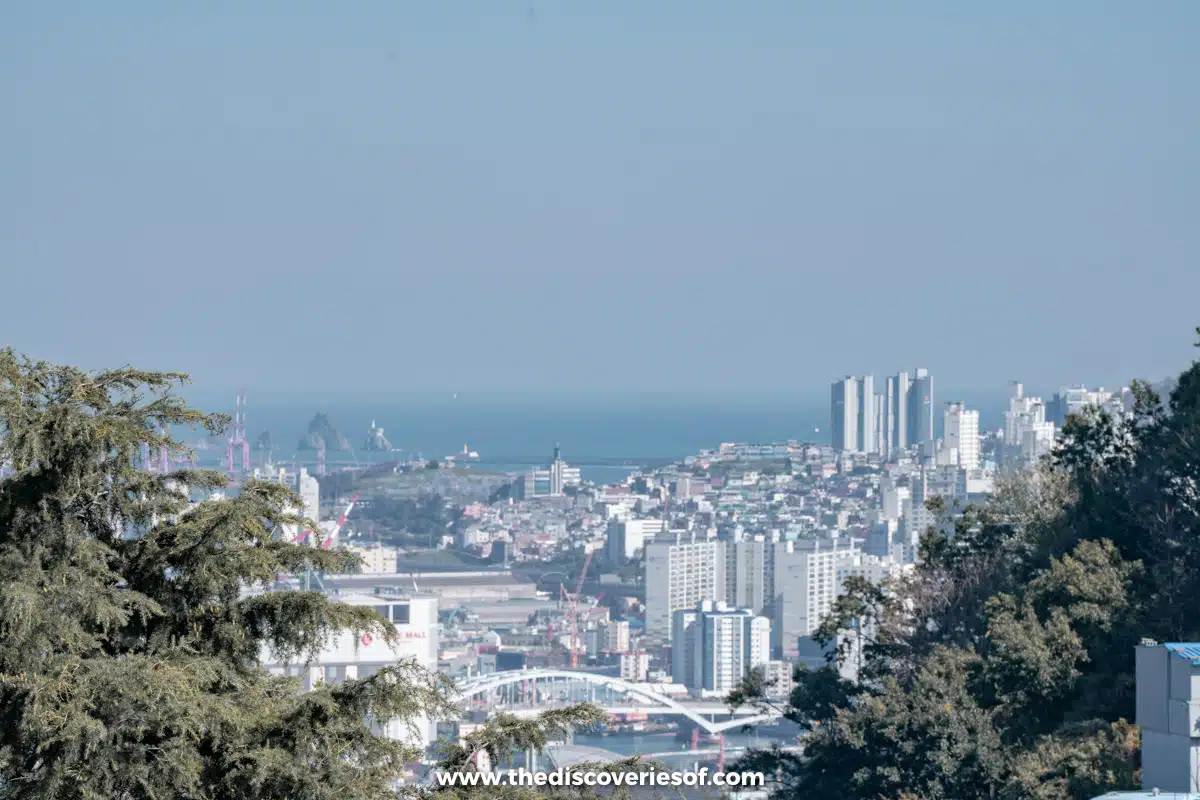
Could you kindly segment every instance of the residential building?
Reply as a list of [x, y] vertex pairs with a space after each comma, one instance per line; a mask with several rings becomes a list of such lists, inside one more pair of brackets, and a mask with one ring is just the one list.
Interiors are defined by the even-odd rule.
[[775, 585], [776, 597], [773, 607], [774, 616], [772, 627], [774, 652], [784, 659], [799, 657], [799, 638], [811, 636], [831, 609], [839, 593], [838, 572], [838, 560], [858, 550], [857, 544], [852, 539], [811, 539], [780, 542], [777, 548], [775, 562]]
[[892, 398], [892, 429], [890, 445], [893, 450], [906, 450], [910, 444], [909, 431], [909, 403], [911, 392], [910, 377], [907, 372], [901, 372], [889, 379], [888, 386], [889, 392]]
[[770, 621], [748, 609], [734, 609], [725, 604], [704, 601], [694, 609], [677, 611], [674, 616], [672, 643], [673, 679], [702, 696], [727, 696], [753, 669], [765, 667], [770, 657]]
[[933, 410], [934, 394], [933, 378], [925, 368], [917, 368], [909, 392], [908, 406], [907, 410], [909, 423], [908, 444], [913, 446], [934, 442], [934, 414]]
[[301, 500], [301, 513], [307, 519], [314, 521], [319, 521], [320, 511], [320, 483], [315, 477], [309, 475], [307, 469], [301, 468], [297, 474], [295, 490]]
[[1055, 424], [1046, 420], [1046, 408], [1041, 398], [1024, 396], [1022, 383], [1013, 382], [1009, 402], [1009, 408], [1004, 414], [1004, 435], [1001, 453], [1001, 462], [1006, 472], [1036, 463], [1043, 456], [1051, 451], [1055, 437]]
[[951, 402], [946, 405], [944, 420], [943, 443], [946, 450], [954, 453], [952, 463], [965, 470], [979, 470], [980, 463], [979, 413], [975, 410], [967, 410], [962, 402]]
[[351, 545], [344, 548], [360, 558], [360, 574], [369, 575], [396, 575], [398, 568], [398, 548], [375, 543], [368, 545]]
[[764, 683], [765, 687], [764, 692], [769, 698], [790, 699], [794, 685], [794, 675], [795, 667], [793, 663], [780, 660], [771, 660], [763, 668]]
[[1125, 387], [1114, 393], [1106, 390], [1102, 387], [1092, 392], [1082, 385], [1061, 388], [1047, 405], [1046, 418], [1060, 428], [1065, 424], [1069, 416], [1080, 413], [1089, 408], [1099, 409], [1115, 416], [1121, 416], [1132, 407], [1132, 394], [1129, 388]]
[[605, 653], [616, 654], [624, 654], [630, 650], [630, 627], [628, 621], [622, 620], [616, 620], [606, 623], [601, 629], [600, 650]]
[[666, 523], [662, 518], [648, 519], [611, 520], [608, 525], [606, 543], [606, 558], [611, 564], [618, 565], [624, 561], [632, 559], [643, 549], [647, 539], [652, 538], [664, 531]]
[[663, 534], [645, 545], [646, 625], [647, 635], [665, 641], [671, 638], [672, 615], [679, 610], [694, 608], [702, 601], [724, 601], [725, 583], [725, 542], [704, 538], [696, 532], [686, 534]]
[[831, 385], [831, 432], [833, 449], [840, 451], [857, 451], [859, 447], [858, 425], [859, 421], [858, 404], [858, 381], [852, 376], [847, 376]]
[[773, 590], [773, 556], [774, 544], [761, 534], [750, 537], [744, 536], [725, 542], [725, 575], [726, 583], [725, 600], [735, 607], [751, 609], [760, 614], [770, 602]]
[[650, 668], [650, 655], [645, 652], [636, 652], [634, 653], [623, 653], [620, 658], [620, 675], [621, 679], [632, 682], [644, 682], [648, 680]]
[[858, 421], [857, 429], [860, 440], [856, 449], [865, 453], [878, 453], [876, 418], [877, 407], [874, 386], [874, 380], [872, 375], [865, 375], [856, 380]]

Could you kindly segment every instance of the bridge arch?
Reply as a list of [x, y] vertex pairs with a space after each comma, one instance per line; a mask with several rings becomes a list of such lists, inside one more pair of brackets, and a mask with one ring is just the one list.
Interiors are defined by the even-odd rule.
[[524, 682], [551, 679], [563, 679], [601, 687], [611, 688], [657, 708], [653, 713], [659, 713], [683, 716], [710, 734], [716, 734], [739, 727], [771, 721], [782, 716], [777, 711], [738, 718], [723, 722], [712, 722], [671, 697], [651, 691], [645, 684], [638, 684], [614, 677], [579, 671], [548, 669], [501, 672], [474, 678], [460, 682], [452, 698], [455, 704], [462, 704], [475, 695]]

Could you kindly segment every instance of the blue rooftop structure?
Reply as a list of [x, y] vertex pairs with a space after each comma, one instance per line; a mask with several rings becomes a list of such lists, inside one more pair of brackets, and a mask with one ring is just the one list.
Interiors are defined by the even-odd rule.
[[1200, 666], [1200, 643], [1164, 643], [1162, 646], [1174, 655], [1181, 657], [1189, 661], [1194, 666]]

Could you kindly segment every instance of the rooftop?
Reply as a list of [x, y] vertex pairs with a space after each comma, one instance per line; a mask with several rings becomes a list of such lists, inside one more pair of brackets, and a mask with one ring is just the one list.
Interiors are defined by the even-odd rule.
[[1192, 666], [1200, 667], [1200, 643], [1165, 643], [1161, 645], [1173, 654], [1191, 662]]

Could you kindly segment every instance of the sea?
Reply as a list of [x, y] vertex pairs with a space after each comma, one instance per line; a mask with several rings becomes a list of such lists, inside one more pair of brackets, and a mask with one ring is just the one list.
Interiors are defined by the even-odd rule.
[[[480, 468], [510, 472], [530, 469], [533, 459], [549, 463], [557, 446], [566, 462], [580, 464], [585, 479], [604, 484], [622, 479], [630, 468], [588, 464], [592, 460], [681, 459], [725, 442], [772, 443], [794, 440], [828, 443], [829, 399], [823, 395], [699, 395], [463, 396], [449, 394], [396, 398], [388, 397], [248, 396], [247, 434], [252, 445], [265, 430], [270, 434], [275, 462], [315, 461], [315, 454], [297, 448], [315, 412], [325, 413], [351, 445], [352, 451], [326, 454], [329, 468], [416, 457], [431, 461], [473, 450], [481, 456]], [[371, 424], [382, 427], [396, 452], [368, 453], [363, 448]], [[188, 398], [201, 409], [233, 413], [232, 396]], [[217, 459], [219, 450], [211, 450], [206, 458]]]

